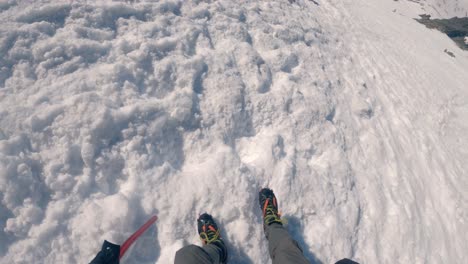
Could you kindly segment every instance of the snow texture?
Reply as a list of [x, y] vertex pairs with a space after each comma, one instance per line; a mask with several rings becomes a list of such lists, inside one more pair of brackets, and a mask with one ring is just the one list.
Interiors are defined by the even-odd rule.
[[[456, 17], [468, 17], [468, 1], [464, 0], [392, 0], [397, 2], [398, 9], [404, 12], [409, 11], [410, 13], [415, 12], [419, 14], [424, 14], [431, 15], [432, 18], [444, 18], [446, 19]], [[400, 5], [401, 2], [403, 6]]]
[[[285, 1], [43, 1], [2, 0], [0, 4], [0, 213], [0, 263], [87, 263], [94, 257], [104, 239], [120, 244], [154, 213], [159, 216], [158, 221], [128, 252], [122, 263], [173, 263], [175, 252], [184, 245], [199, 244], [195, 225], [198, 214], [209, 211], [218, 222], [229, 249], [229, 263], [270, 263], [256, 195], [261, 187], [270, 186], [275, 192], [289, 231], [304, 249], [305, 256], [313, 263], [331, 263], [346, 256], [363, 263], [463, 263], [467, 259], [468, 223], [468, 89], [468, 53], [461, 50], [444, 34], [428, 29], [413, 19], [425, 11], [442, 16], [462, 15], [467, 9], [466, 1], [383, 1], [379, 0]], [[455, 54], [455, 59], [444, 53], [447, 48]]]

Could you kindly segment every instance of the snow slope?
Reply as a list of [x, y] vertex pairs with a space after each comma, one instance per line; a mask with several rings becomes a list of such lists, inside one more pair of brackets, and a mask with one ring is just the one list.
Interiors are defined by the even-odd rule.
[[[104, 239], [120, 244], [154, 213], [159, 216], [157, 223], [131, 250], [122, 263], [172, 263], [176, 251], [184, 245], [198, 242], [195, 223], [199, 213], [210, 212], [219, 223], [230, 251], [230, 263], [270, 263], [257, 200], [257, 191], [264, 186], [273, 187], [280, 203], [280, 209], [289, 222], [287, 227], [313, 263], [331, 263], [346, 256], [365, 263], [461, 263], [467, 258], [468, 166], [465, 162], [468, 158], [468, 53], [462, 51], [444, 34], [427, 28], [412, 19], [421, 12], [418, 8], [402, 8], [403, 1], [227, 1], [87, 2], [55, 1], [51, 2], [1, 1], [0, 10], [0, 263], [85, 263], [93, 258]], [[444, 53], [445, 48], [454, 53], [455, 59]]]
[[463, 17], [468, 17], [468, 1], [464, 0], [454, 0], [450, 1], [442, 0], [426, 0], [424, 1], [420, 1], [420, 5], [422, 10], [427, 14], [431, 14], [432, 17], [437, 18], [442, 18]]
[[464, 0], [394, 0], [392, 1], [385, 1], [381, 3], [382, 7], [391, 8], [392, 11], [403, 15], [407, 17], [419, 18], [420, 15], [430, 15], [432, 19], [449, 19], [455, 17], [468, 17], [468, 1]]

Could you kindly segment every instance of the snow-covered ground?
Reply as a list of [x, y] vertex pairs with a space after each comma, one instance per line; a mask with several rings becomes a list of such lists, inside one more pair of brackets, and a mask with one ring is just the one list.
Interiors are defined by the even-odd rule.
[[[172, 263], [176, 251], [184, 245], [199, 243], [195, 226], [197, 215], [206, 211], [215, 215], [229, 248], [230, 263], [270, 263], [257, 200], [257, 191], [265, 185], [273, 188], [279, 200], [280, 209], [289, 223], [287, 227], [313, 263], [331, 263], [346, 256], [363, 263], [463, 263], [468, 256], [468, 163], [468, 53], [461, 50], [444, 34], [427, 28], [414, 20], [418, 14], [445, 12], [449, 18], [468, 8], [466, 2], [458, 0], [459, 10], [444, 1], [429, 1], [438, 11], [424, 12], [419, 1], [368, 0], [298, 1], [160, 1], [156, 2], [64, 1], [31, 2], [6, 0], [0, 3], [0, 263], [85, 263], [94, 257], [104, 239], [120, 244], [154, 213], [159, 216], [156, 225], [137, 242], [121, 263]], [[447, 56], [445, 48], [456, 57]]]
[[[393, 6], [397, 10], [405, 12], [421, 14], [426, 14], [431, 15], [432, 18], [441, 18], [464, 17], [468, 16], [468, 0], [392, 0], [395, 2]], [[386, 1], [387, 3], [391, 1]]]

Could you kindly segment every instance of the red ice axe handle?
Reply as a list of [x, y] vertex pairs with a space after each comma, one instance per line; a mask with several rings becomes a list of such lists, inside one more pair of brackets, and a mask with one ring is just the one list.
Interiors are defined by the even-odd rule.
[[143, 225], [133, 234], [123, 243], [120, 249], [119, 261], [122, 258], [125, 253], [130, 247], [146, 230], [157, 220], [157, 216], [156, 215], [152, 217]]

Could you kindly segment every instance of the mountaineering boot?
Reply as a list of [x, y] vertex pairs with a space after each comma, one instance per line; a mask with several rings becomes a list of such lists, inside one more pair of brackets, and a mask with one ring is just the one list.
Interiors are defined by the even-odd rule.
[[281, 216], [279, 212], [278, 211], [278, 206], [276, 198], [272, 190], [267, 188], [263, 188], [259, 193], [259, 199], [260, 207], [263, 213], [263, 217], [264, 229], [268, 226], [274, 223], [276, 223], [282, 225], [282, 222], [280, 218]]
[[201, 215], [197, 218], [198, 227], [198, 231], [200, 238], [204, 245], [212, 245], [216, 246], [219, 250], [221, 263], [226, 263], [227, 257], [227, 249], [220, 235], [220, 231], [216, 224], [211, 215], [205, 213]]

